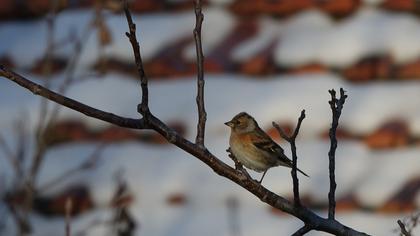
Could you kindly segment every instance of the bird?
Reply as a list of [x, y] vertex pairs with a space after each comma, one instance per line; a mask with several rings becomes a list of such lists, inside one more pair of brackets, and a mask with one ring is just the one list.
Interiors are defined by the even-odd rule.
[[[229, 143], [231, 153], [235, 156], [238, 161], [247, 168], [263, 174], [259, 182], [260, 184], [269, 168], [277, 166], [282, 166], [292, 168], [292, 161], [284, 154], [284, 150], [276, 143], [261, 129], [256, 121], [252, 116], [245, 112], [241, 112], [224, 124], [230, 127], [231, 131]], [[296, 170], [308, 177], [308, 175], [299, 169]]]

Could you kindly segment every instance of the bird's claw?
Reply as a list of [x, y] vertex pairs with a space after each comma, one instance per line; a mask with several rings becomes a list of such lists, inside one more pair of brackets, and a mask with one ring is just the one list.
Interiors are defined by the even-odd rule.
[[248, 178], [251, 178], [249, 174], [243, 166], [232, 153], [230, 148], [229, 148], [225, 151], [229, 153], [229, 157], [234, 161], [235, 165], [235, 167], [236, 171], [237, 171], [244, 176]]

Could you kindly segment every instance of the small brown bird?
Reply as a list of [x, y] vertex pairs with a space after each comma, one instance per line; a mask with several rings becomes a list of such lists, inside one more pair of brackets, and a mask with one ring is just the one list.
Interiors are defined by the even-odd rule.
[[[284, 150], [267, 135], [258, 125], [254, 118], [245, 112], [241, 112], [235, 116], [232, 120], [224, 123], [231, 128], [231, 134], [229, 143], [231, 152], [238, 160], [243, 165], [248, 168], [258, 172], [264, 172], [260, 182], [261, 183], [268, 169], [277, 166], [283, 166], [292, 168], [292, 161], [284, 154]], [[308, 175], [299, 169], [296, 170], [308, 177]]]

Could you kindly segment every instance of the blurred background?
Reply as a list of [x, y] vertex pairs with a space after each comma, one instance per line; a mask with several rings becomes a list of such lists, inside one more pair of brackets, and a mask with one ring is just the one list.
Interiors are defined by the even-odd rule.
[[[420, 200], [420, 2], [412, 0], [203, 0], [204, 19], [202, 36], [205, 59], [205, 98], [207, 114], [206, 145], [210, 151], [227, 163], [234, 165], [227, 155], [229, 129], [222, 124], [241, 111], [246, 111], [290, 154], [288, 145], [270, 125], [273, 120], [287, 131], [293, 130], [302, 109], [306, 109], [307, 118], [303, 122], [297, 142], [299, 167], [312, 177], [300, 177], [301, 196], [304, 204], [322, 216], [327, 216], [329, 127], [331, 122], [328, 90], [344, 88], [349, 96], [345, 104], [338, 131], [339, 144], [336, 157], [337, 219], [344, 224], [373, 235], [399, 235], [397, 220], [401, 219], [414, 232], [420, 233], [418, 223]], [[268, 206], [241, 188], [217, 175], [201, 162], [169, 144], [155, 132], [123, 129], [87, 117], [39, 98], [5, 79], [0, 79], [0, 235], [66, 235], [66, 225], [70, 227], [71, 235], [154, 235], [158, 236], [207, 235], [245, 236], [258, 235], [290, 235], [303, 225], [300, 221]], [[137, 118], [136, 106], [140, 101], [141, 93], [131, 47], [125, 33], [128, 29], [120, 0], [0, 0], [0, 64], [12, 69], [34, 81], [91, 106], [123, 116]], [[197, 117], [195, 48], [192, 33], [195, 22], [192, 0], [139, 0], [130, 2], [146, 72], [149, 78], [150, 108], [154, 114], [190, 140], [195, 138]], [[289, 169], [279, 167], [270, 169], [263, 182], [265, 187], [286, 198], [292, 199], [292, 182]], [[259, 179], [261, 175], [250, 171], [253, 177]], [[307, 235], [325, 235], [318, 232], [311, 232]]]

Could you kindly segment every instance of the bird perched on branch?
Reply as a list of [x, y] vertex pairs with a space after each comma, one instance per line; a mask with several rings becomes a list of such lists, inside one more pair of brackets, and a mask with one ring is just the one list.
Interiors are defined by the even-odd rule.
[[[230, 144], [230, 149], [232, 153], [241, 164], [248, 168], [258, 172], [264, 172], [260, 181], [259, 182], [261, 183], [268, 169], [277, 166], [283, 166], [292, 168], [292, 161], [284, 154], [284, 150], [267, 135], [258, 125], [254, 118], [245, 112], [241, 112], [231, 119], [233, 120], [224, 123], [231, 128], [231, 132], [229, 144]], [[299, 169], [296, 170], [308, 177], [308, 175]]]

